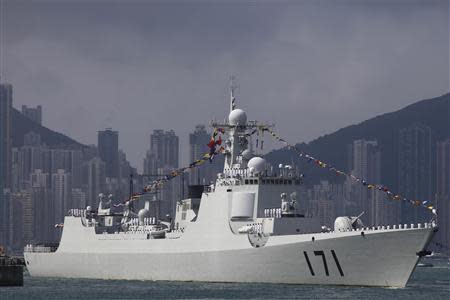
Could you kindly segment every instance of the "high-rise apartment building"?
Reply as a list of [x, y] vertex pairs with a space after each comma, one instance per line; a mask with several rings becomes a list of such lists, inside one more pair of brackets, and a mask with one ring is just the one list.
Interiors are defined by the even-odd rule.
[[146, 174], [156, 174], [158, 169], [158, 164], [156, 158], [156, 156], [149, 150], [148, 150], [145, 157], [143, 161], [143, 173]]
[[106, 171], [106, 177], [113, 178], [119, 178], [119, 160], [118, 137], [118, 132], [114, 131], [110, 128], [108, 128], [103, 131], [98, 131], [98, 149], [99, 155], [105, 164]]
[[0, 84], [0, 244], [6, 244], [8, 241], [8, 217], [9, 215], [8, 210], [9, 208], [7, 198], [3, 192], [11, 187], [12, 156], [11, 158], [12, 138], [12, 85], [8, 84]]
[[34, 212], [31, 198], [31, 194], [27, 190], [23, 190], [18, 193], [12, 193], [10, 199], [10, 234], [10, 238], [9, 245], [15, 250], [21, 251], [25, 244], [29, 243], [33, 240], [34, 232]]
[[[364, 211], [362, 219], [367, 225], [375, 225], [387, 222], [386, 210], [387, 201], [383, 197], [382, 193], [375, 189], [368, 190], [366, 186], [360, 184], [356, 184], [349, 178], [346, 184], [348, 201], [345, 210], [348, 215], [358, 215]], [[374, 184], [380, 184], [381, 180], [381, 152], [379, 147], [377, 141], [369, 141], [363, 139], [354, 141], [349, 146], [349, 168], [351, 174], [368, 182]]]
[[54, 207], [51, 195], [51, 190], [49, 189], [50, 183], [50, 177], [48, 173], [44, 173], [41, 169], [35, 169], [30, 175], [30, 187], [32, 204], [34, 217], [33, 216], [34, 225], [33, 223], [34, 229], [33, 231], [35, 240], [43, 242], [48, 242], [55, 241], [57, 237], [54, 227]]
[[73, 208], [71, 199], [72, 193], [72, 181], [70, 173], [66, 173], [64, 169], [59, 169], [56, 173], [52, 174], [52, 189], [53, 203], [54, 209], [55, 223], [63, 223], [64, 217], [69, 209]]
[[[400, 130], [398, 136], [398, 193], [404, 197], [411, 199], [424, 201], [431, 198], [433, 193], [432, 182], [432, 156], [431, 129], [427, 126], [420, 124], [413, 124]], [[429, 217], [426, 211], [418, 207], [410, 205], [402, 201], [401, 214], [401, 219], [402, 223], [414, 223], [427, 221]]]
[[343, 190], [343, 186], [339, 184], [331, 184], [327, 181], [321, 181], [320, 184], [314, 185], [312, 189], [309, 192], [309, 196], [308, 213], [318, 217], [321, 221], [321, 224], [332, 228], [336, 217], [338, 208], [342, 203]]
[[29, 175], [30, 177], [30, 183], [31, 187], [38, 187], [45, 188], [49, 188], [50, 184], [50, 178], [48, 173], [44, 173], [41, 169], [36, 169]]
[[11, 174], [11, 161], [12, 133], [12, 85], [8, 84], [0, 84], [0, 190], [1, 190], [10, 186]]
[[42, 125], [42, 107], [43, 106], [39, 105], [35, 108], [25, 106], [27, 105], [22, 105], [22, 114], [33, 121], [39, 124], [40, 125]]
[[71, 194], [72, 202], [72, 208], [77, 208], [79, 209], [86, 208], [87, 205], [86, 200], [86, 195], [81, 188], [72, 188], [72, 196]]
[[163, 167], [167, 167], [178, 168], [179, 164], [179, 138], [175, 134], [173, 130], [166, 131], [160, 130], [154, 130], [150, 137], [150, 151], [154, 156], [157, 163], [157, 168]]
[[27, 190], [23, 190], [15, 196], [21, 201], [22, 215], [22, 241], [24, 244], [28, 243], [32, 241], [34, 237], [34, 211], [31, 193]]
[[[177, 200], [181, 199], [180, 190], [181, 186], [180, 177], [177, 177], [167, 182], [159, 189], [157, 194], [156, 199], [159, 200], [157, 204], [158, 212], [155, 214], [163, 218], [167, 215], [170, 215], [173, 219], [175, 215], [175, 209]], [[159, 168], [158, 171], [159, 177], [163, 177], [171, 172], [171, 169], [167, 168]]]
[[[164, 177], [179, 166], [179, 139], [173, 130], [166, 131], [160, 130], [154, 130], [150, 137], [150, 148], [144, 160], [144, 184], [145, 184], [155, 179]], [[158, 198], [158, 208], [159, 214], [163, 216], [167, 214], [171, 215], [173, 218], [174, 212], [175, 202], [181, 197], [180, 192], [180, 178], [175, 178], [165, 185], [156, 197]]]
[[87, 205], [90, 205], [93, 209], [97, 208], [98, 204], [98, 195], [105, 192], [106, 176], [106, 169], [105, 164], [99, 157], [95, 157], [85, 163], [84, 168], [84, 172], [86, 183], [86, 191]]
[[49, 189], [45, 187], [36, 185], [31, 188], [31, 195], [34, 218], [33, 219], [34, 222], [33, 227], [34, 228], [33, 233], [34, 240], [41, 242], [52, 242], [56, 241], [58, 236], [54, 226], [55, 225], [54, 218], [54, 207], [52, 201], [51, 193]]
[[437, 235], [439, 244], [447, 253], [450, 252], [450, 140], [446, 140], [438, 143], [437, 148], [437, 185], [436, 200], [438, 215], [438, 224], [439, 230]]
[[30, 131], [24, 135], [24, 145], [31, 146], [40, 146], [41, 144], [41, 138], [40, 134]]
[[[72, 174], [72, 187], [81, 187], [82, 175], [83, 151], [76, 149], [65, 149], [51, 148], [41, 143], [40, 135], [32, 132], [25, 134], [24, 145], [17, 148], [13, 148], [12, 163], [12, 191], [16, 192], [29, 187], [29, 176], [34, 170], [39, 169], [45, 173], [52, 174], [57, 173], [59, 169], [63, 169], [67, 172]], [[51, 187], [54, 183], [50, 180], [47, 186]]]
[[[196, 168], [191, 169], [189, 175], [189, 184], [208, 184], [216, 178], [217, 173], [221, 172], [223, 168], [223, 156], [219, 155], [210, 163], [204, 164]], [[211, 134], [207, 132], [204, 125], [197, 125], [193, 133], [189, 134], [189, 163], [202, 158], [204, 154], [209, 152], [208, 144], [211, 138]]]

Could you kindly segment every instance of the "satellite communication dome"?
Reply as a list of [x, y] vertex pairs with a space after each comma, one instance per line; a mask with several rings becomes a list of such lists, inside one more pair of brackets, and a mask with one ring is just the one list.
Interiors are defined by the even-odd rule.
[[247, 121], [247, 117], [246, 112], [240, 109], [235, 109], [229, 113], [229, 122], [231, 125], [235, 125], [242, 126], [246, 125]]
[[249, 169], [256, 173], [261, 173], [265, 171], [266, 169], [266, 160], [260, 157], [254, 157], [250, 159], [247, 165]]
[[243, 160], [248, 161], [255, 156], [253, 154], [249, 149], [247, 149], [245, 150], [241, 153], [241, 155], [243, 159]]

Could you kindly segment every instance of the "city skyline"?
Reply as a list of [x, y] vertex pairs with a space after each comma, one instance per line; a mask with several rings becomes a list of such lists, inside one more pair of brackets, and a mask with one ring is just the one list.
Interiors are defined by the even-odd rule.
[[[152, 129], [148, 129], [147, 137], [151, 137], [155, 131], [168, 131], [174, 133], [180, 140], [188, 140], [186, 145], [180, 143], [179, 154], [177, 162], [177, 165], [183, 165], [191, 163], [191, 151], [189, 141], [190, 137], [198, 126], [202, 126], [208, 129], [208, 125], [204, 123], [197, 123], [194, 127], [189, 129], [186, 136], [179, 135], [173, 128], [165, 128], [157, 127]], [[96, 133], [95, 140], [91, 143], [83, 144], [89, 147], [93, 146], [97, 147], [99, 144], [100, 133], [108, 133], [110, 132], [118, 136], [120, 131], [112, 129], [115, 127], [106, 127], [92, 130]], [[38, 124], [49, 129], [53, 130], [55, 129], [42, 124], [42, 112], [46, 109], [41, 105], [36, 105], [36, 108], [29, 107], [25, 109], [38, 110], [39, 114], [35, 116], [40, 119], [38, 121], [28, 115], [26, 111], [24, 113], [24, 106], [22, 106], [22, 114]], [[145, 173], [142, 162], [146, 158], [149, 153], [145, 153], [134, 165], [134, 161], [130, 164], [140, 172]], [[273, 146], [263, 152], [262, 155], [266, 154], [274, 150], [281, 149], [282, 146], [269, 139], [265, 143]], [[34, 138], [40, 138], [35, 136], [33, 132], [31, 132], [27, 135], [25, 135], [25, 141], [29, 140], [33, 141]], [[356, 125], [356, 122], [343, 127], [332, 130], [329, 134], [340, 130], [347, 127]], [[120, 145], [118, 137], [116, 141], [114, 141], [117, 145], [119, 152], [125, 150]], [[69, 135], [67, 136], [82, 144], [82, 142], [78, 141], [73, 137]], [[18, 110], [13, 101], [12, 108]], [[291, 141], [295, 143], [302, 143], [302, 141]], [[411, 124], [411, 126], [416, 126], [421, 124]], [[317, 137], [313, 138], [313, 141], [322, 136]], [[380, 116], [374, 116], [370, 119], [373, 119]], [[8, 82], [3, 84], [11, 86]], [[182, 161], [182, 157], [186, 158]], [[186, 149], [181, 147], [186, 146]], [[228, 104], [229, 106], [229, 99]]]
[[[188, 132], [198, 124], [206, 124], [214, 118], [221, 120], [227, 116], [229, 76], [236, 75], [240, 87], [237, 91], [237, 106], [252, 112], [249, 118], [277, 122], [277, 128], [292, 141], [305, 142], [334, 130], [407, 105], [419, 99], [431, 98], [448, 92], [448, 54], [449, 50], [448, 1], [392, 1], [388, 3], [373, 1], [328, 1], [287, 3], [273, 6], [270, 2], [255, 6], [233, 2], [229, 3], [178, 5], [176, 1], [166, 4], [158, 1], [122, 3], [118, 1], [88, 3], [84, 2], [20, 1], [2, 0], [0, 78], [13, 84], [16, 90], [16, 106], [43, 104], [46, 116], [44, 125], [58, 130], [85, 144], [95, 144], [96, 131], [111, 127], [123, 134], [119, 147], [125, 151], [134, 166], [140, 166], [145, 153], [148, 135], [154, 128], [173, 129], [180, 137], [181, 149], [188, 149]], [[180, 161], [187, 163], [188, 153], [183, 151]]]
[[[12, 147], [10, 156], [12, 161], [10, 184], [2, 195], [3, 213], [8, 213], [2, 225], [3, 239], [6, 243], [18, 247], [28, 239], [52, 241], [58, 240], [60, 232], [51, 228], [55, 224], [60, 224], [66, 211], [71, 208], [97, 207], [100, 193], [112, 194], [114, 203], [118, 203], [129, 197], [128, 184], [129, 174], [136, 174], [136, 170], [131, 167], [124, 152], [118, 148], [119, 132], [109, 128], [98, 131], [98, 144], [87, 147], [81, 150], [60, 148], [56, 146], [50, 147], [43, 142], [39, 134], [31, 131], [24, 134], [22, 147]], [[302, 191], [301, 203], [308, 214], [318, 215], [325, 225], [331, 227], [333, 219], [340, 215], [358, 215], [365, 212], [362, 219], [366, 225], [378, 225], [388, 223], [422, 221], [416, 216], [412, 219], [387, 198], [378, 191], [370, 190], [353, 182], [339, 183], [333, 181], [321, 180], [319, 185], [306, 186]], [[399, 153], [398, 162], [399, 176], [398, 189], [409, 198], [416, 199], [424, 194], [420, 192], [409, 193], [404, 187], [414, 187], [414, 191], [428, 190], [428, 199], [433, 199], [437, 184], [429, 178], [431, 185], [420, 185], [421, 179], [437, 167], [432, 167], [430, 156], [434, 156], [436, 140], [431, 141], [432, 129], [413, 121], [406, 127], [402, 127], [397, 131]], [[154, 129], [149, 138], [149, 148], [144, 163], [145, 174], [136, 178], [132, 185], [139, 189], [156, 178], [165, 176], [180, 166], [178, 159], [180, 155], [179, 138], [173, 130]], [[372, 183], [379, 184], [383, 181], [381, 167], [383, 158], [381, 150], [386, 145], [375, 140], [355, 139], [347, 147], [348, 164], [347, 171], [356, 177], [363, 178]], [[184, 180], [179, 178], [164, 185], [156, 196], [158, 201], [153, 203], [151, 194], [142, 199], [150, 202], [150, 212], [162, 217], [174, 214], [176, 199], [181, 199], [185, 185]], [[199, 125], [191, 129], [190, 142], [190, 160], [200, 159], [210, 135], [203, 125]], [[9, 115], [13, 102], [11, 85], [1, 85], [10, 92], [2, 94], [1, 100], [5, 108], [2, 113]], [[443, 191], [436, 193], [436, 198], [445, 213], [447, 209], [445, 202], [448, 197]], [[198, 184], [199, 175], [194, 172], [186, 177], [188, 184]], [[208, 163], [206, 167], [221, 173], [220, 165]], [[204, 173], [209, 182], [216, 174]], [[27, 108], [22, 113], [26, 118], [31, 108]], [[108, 166], [117, 166], [117, 170], [110, 169], [108, 176]], [[136, 208], [144, 204], [141, 200]], [[410, 211], [417, 213], [417, 208]], [[30, 232], [31, 223], [34, 227]], [[7, 121], [12, 119], [3, 117]], [[21, 221], [24, 225], [18, 226]]]

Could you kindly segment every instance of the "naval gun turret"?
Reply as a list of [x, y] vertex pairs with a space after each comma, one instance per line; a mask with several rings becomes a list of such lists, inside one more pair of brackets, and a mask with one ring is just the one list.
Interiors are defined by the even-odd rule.
[[364, 213], [363, 211], [360, 215], [356, 216], [348, 217], [350, 216], [345, 216], [337, 217], [334, 223], [334, 231], [341, 231], [339, 232], [350, 231], [365, 227], [364, 226], [363, 223], [360, 218]]

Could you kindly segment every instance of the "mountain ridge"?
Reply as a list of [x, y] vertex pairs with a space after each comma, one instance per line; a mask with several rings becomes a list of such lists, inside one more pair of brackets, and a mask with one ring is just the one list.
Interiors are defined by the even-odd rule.
[[13, 108], [12, 111], [12, 141], [13, 147], [18, 147], [23, 146], [24, 142], [24, 135], [30, 132], [38, 133], [41, 137], [41, 141], [51, 148], [78, 149], [88, 147], [71, 138], [63, 134], [50, 129], [35, 122], [24, 115], [17, 109]]
[[[348, 171], [347, 147], [353, 140], [362, 139], [370, 140], [375, 139], [379, 142], [382, 152], [382, 174], [383, 184], [396, 184], [397, 173], [394, 167], [396, 163], [397, 147], [396, 138], [400, 129], [415, 123], [419, 123], [430, 127], [432, 131], [432, 143], [443, 139], [450, 138], [450, 92], [438, 97], [418, 101], [395, 111], [379, 115], [359, 123], [350, 125], [319, 137], [307, 143], [297, 143], [296, 146], [303, 151], [336, 167]], [[18, 109], [13, 109], [12, 114], [13, 126], [12, 139], [14, 148], [23, 146], [25, 134], [32, 131], [39, 134], [43, 143], [53, 148], [80, 149], [88, 147], [71, 138], [41, 125], [24, 116]], [[265, 155], [269, 162], [276, 163], [289, 163], [293, 162], [306, 174], [305, 183], [309, 185], [314, 184], [323, 179], [338, 183], [341, 178], [307, 163], [292, 151], [284, 148], [271, 151]], [[435, 153], [434, 145], [431, 153]]]
[[[405, 107], [395, 111], [379, 115], [359, 123], [347, 126], [336, 131], [319, 137], [307, 143], [297, 143], [296, 146], [303, 151], [325, 162], [330, 163], [340, 169], [348, 171], [347, 146], [355, 139], [377, 140], [381, 148], [382, 154], [382, 178], [385, 184], [396, 185], [397, 172], [395, 169], [398, 146], [396, 142], [399, 130], [415, 123], [422, 124], [431, 128], [432, 134], [432, 154], [435, 153], [435, 142], [450, 138], [450, 92], [438, 97], [418, 101]], [[307, 163], [287, 148], [270, 151], [266, 156], [269, 162], [295, 163], [306, 175], [305, 183], [312, 185], [322, 179], [334, 182], [339, 182], [335, 175], [330, 174]]]

